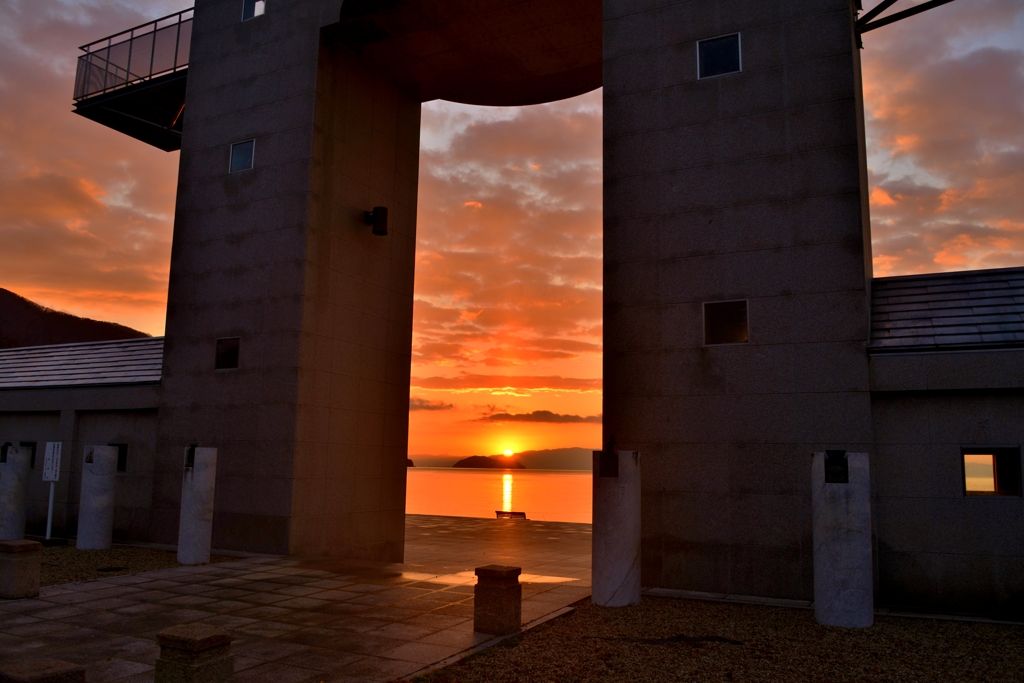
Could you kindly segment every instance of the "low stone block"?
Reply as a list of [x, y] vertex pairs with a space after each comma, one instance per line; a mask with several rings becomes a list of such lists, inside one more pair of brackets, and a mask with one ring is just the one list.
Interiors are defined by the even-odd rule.
[[516, 632], [521, 628], [522, 606], [522, 587], [519, 580], [522, 568], [494, 565], [475, 568], [475, 573], [478, 578], [474, 591], [474, 631], [496, 635], [503, 635]]
[[230, 652], [231, 634], [208, 624], [185, 624], [158, 633], [157, 639], [161, 649], [159, 657], [155, 663], [155, 683], [217, 683], [229, 681], [233, 675], [234, 661]]
[[39, 542], [26, 540], [17, 540], [13, 541], [0, 541], [0, 599], [17, 599], [39, 596], [40, 582], [41, 550], [42, 546]]
[[0, 666], [0, 683], [86, 683], [85, 668], [79, 665], [55, 659], [37, 659], [10, 663]]

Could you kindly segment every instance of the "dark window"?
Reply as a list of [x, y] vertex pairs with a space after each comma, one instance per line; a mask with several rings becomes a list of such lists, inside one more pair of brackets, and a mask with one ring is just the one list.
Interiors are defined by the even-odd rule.
[[741, 52], [740, 33], [704, 40], [698, 42], [698, 75], [700, 79], [727, 74], [741, 72]]
[[215, 369], [236, 369], [239, 365], [239, 359], [240, 339], [236, 337], [234, 338], [225, 338], [216, 340]]
[[254, 150], [255, 140], [248, 140], [248, 141], [232, 144], [231, 148], [229, 172], [232, 173], [253, 168]]
[[117, 464], [117, 473], [127, 473], [128, 444], [122, 443], [109, 443], [108, 446], [117, 447], [118, 451]]
[[265, 10], [265, 0], [243, 0], [242, 22], [264, 14]]
[[23, 441], [19, 444], [22, 450], [27, 450], [29, 454], [30, 469], [35, 469], [36, 457], [36, 442], [29, 442]]
[[8, 459], [8, 450], [12, 445], [9, 441], [0, 445], [0, 464], [7, 463]]
[[738, 301], [704, 302], [704, 345], [747, 343], [748, 339], [747, 300], [739, 300]]
[[991, 448], [980, 447], [976, 448], [962, 448], [964, 483], [965, 495], [1022, 496], [1021, 465], [1020, 447], [1008, 447]]

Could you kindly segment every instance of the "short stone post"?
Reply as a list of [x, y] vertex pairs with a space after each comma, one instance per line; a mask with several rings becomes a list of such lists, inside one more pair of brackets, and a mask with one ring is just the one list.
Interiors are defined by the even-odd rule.
[[0, 669], [0, 683], [85, 683], [86, 679], [84, 666], [55, 659], [34, 659], [5, 664]]
[[522, 568], [494, 565], [475, 568], [475, 573], [478, 578], [474, 591], [474, 631], [496, 635], [504, 635], [516, 632], [521, 628], [522, 608], [522, 587], [519, 580]]
[[41, 552], [42, 545], [38, 542], [27, 540], [14, 540], [10, 541], [0, 541], [0, 599], [18, 599], [38, 596], [40, 587]]
[[114, 515], [117, 457], [117, 447], [95, 445], [86, 447], [83, 465], [77, 541], [76, 548], [80, 550], [104, 550], [111, 548]]
[[30, 459], [29, 451], [9, 443], [0, 445], [0, 541], [19, 540], [24, 537], [26, 514], [26, 504]]
[[157, 640], [160, 647], [160, 654], [155, 663], [155, 683], [219, 683], [228, 681], [233, 677], [234, 659], [230, 652], [231, 635], [215, 626], [199, 623], [176, 626], [158, 633]]
[[180, 514], [177, 559], [180, 564], [195, 565], [208, 563], [210, 558], [216, 470], [217, 449], [189, 446], [185, 451]]
[[639, 451], [594, 451], [592, 539], [592, 600], [595, 605], [610, 607], [620, 607], [639, 603], [641, 595], [640, 569], [641, 529], [641, 484]]
[[814, 603], [816, 620], [823, 625], [859, 628], [872, 626], [874, 614], [870, 481], [868, 454], [828, 451], [814, 454], [812, 462], [812, 506]]

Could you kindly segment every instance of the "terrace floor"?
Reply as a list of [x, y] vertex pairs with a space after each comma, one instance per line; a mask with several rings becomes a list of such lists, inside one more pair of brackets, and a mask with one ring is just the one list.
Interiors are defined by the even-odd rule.
[[524, 624], [558, 611], [590, 593], [590, 525], [562, 523], [408, 515], [406, 525], [406, 563], [398, 564], [260, 556], [196, 567], [184, 567], [43, 588], [39, 598], [0, 602], [0, 662], [46, 657], [86, 664], [88, 683], [139, 683], [153, 680], [157, 632], [174, 625], [197, 622], [219, 625], [234, 632], [235, 680], [240, 683], [276, 683], [386, 681], [404, 677], [467, 650], [492, 637], [472, 633], [473, 567], [491, 564], [522, 566]]

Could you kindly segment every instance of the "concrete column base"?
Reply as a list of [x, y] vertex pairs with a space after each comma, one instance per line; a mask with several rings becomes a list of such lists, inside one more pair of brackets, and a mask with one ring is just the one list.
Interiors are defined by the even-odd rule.
[[161, 649], [159, 657], [155, 663], [155, 683], [218, 683], [230, 681], [233, 675], [234, 659], [230, 652], [231, 634], [212, 626], [198, 623], [177, 626], [158, 633], [157, 639]]
[[519, 580], [522, 568], [493, 565], [475, 568], [475, 574], [479, 578], [474, 590], [474, 631], [487, 634], [502, 635], [516, 632], [521, 628], [522, 608], [522, 587]]
[[40, 586], [41, 550], [42, 546], [39, 542], [26, 540], [16, 540], [12, 541], [0, 541], [0, 599], [19, 599], [39, 596]]
[[38, 659], [5, 664], [0, 668], [0, 683], [85, 683], [85, 668], [79, 665], [55, 659]]

